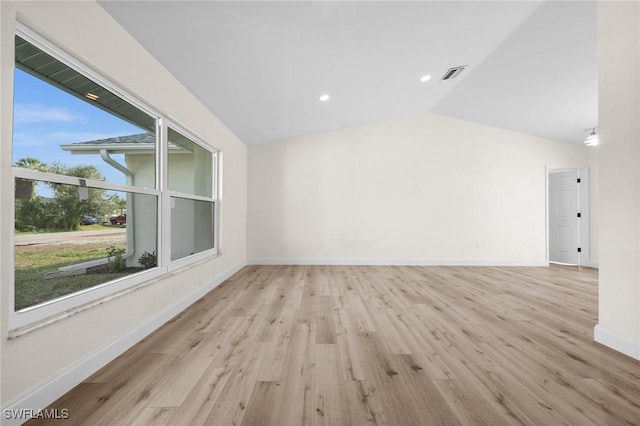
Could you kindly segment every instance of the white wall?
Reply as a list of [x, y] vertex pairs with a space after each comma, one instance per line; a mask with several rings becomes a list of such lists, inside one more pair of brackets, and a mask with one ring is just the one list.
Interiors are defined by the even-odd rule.
[[595, 340], [640, 360], [640, 7], [638, 2], [598, 2], [598, 68], [599, 90], [599, 126], [601, 143], [598, 148], [599, 170], [599, 227], [600, 249], [599, 313], [599, 322], [595, 329]]
[[[207, 110], [95, 2], [0, 2], [0, 220], [1, 336], [0, 340], [2, 385], [1, 394], [2, 407], [40, 408], [62, 394], [72, 386], [191, 302], [197, 296], [246, 263], [246, 147]], [[9, 219], [12, 211], [11, 145], [14, 29], [17, 14], [24, 24], [86, 63], [129, 92], [222, 151], [223, 198], [221, 202], [220, 245], [223, 254], [214, 259], [202, 262], [130, 293], [114, 298], [11, 340], [7, 339], [9, 333], [7, 319], [8, 315], [13, 226]]]
[[248, 250], [250, 263], [461, 264], [537, 265], [546, 263], [546, 166], [553, 168], [587, 166], [589, 160], [586, 148], [431, 114], [416, 116], [249, 147], [249, 201]]

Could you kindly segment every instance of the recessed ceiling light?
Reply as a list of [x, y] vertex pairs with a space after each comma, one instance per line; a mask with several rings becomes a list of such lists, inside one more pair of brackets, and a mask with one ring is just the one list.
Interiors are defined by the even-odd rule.
[[93, 101], [97, 100], [99, 97], [99, 96], [92, 93], [87, 93], [86, 92], [85, 97]]
[[324, 94], [320, 96], [319, 99], [321, 102], [325, 102], [329, 100], [330, 99], [330, 95], [326, 94]]
[[429, 81], [431, 79], [431, 75], [425, 75], [420, 78], [420, 82], [424, 83], [425, 82]]

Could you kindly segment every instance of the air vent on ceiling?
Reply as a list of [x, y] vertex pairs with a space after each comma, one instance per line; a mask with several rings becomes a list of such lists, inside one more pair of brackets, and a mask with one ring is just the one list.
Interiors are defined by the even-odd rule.
[[441, 79], [442, 80], [449, 80], [457, 77], [467, 66], [468, 65], [463, 65], [461, 66], [453, 67], [448, 70]]

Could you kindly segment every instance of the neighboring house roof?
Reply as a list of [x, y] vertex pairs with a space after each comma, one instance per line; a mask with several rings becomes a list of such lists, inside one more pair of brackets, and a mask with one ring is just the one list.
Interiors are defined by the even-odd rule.
[[[99, 154], [103, 149], [115, 154], [148, 154], [155, 148], [156, 136], [150, 133], [143, 133], [139, 134], [128, 135], [96, 140], [61, 145], [61, 150], [69, 151], [74, 154]], [[176, 153], [183, 152], [188, 152], [183, 147], [169, 143], [169, 150]]]
[[155, 145], [155, 135], [148, 133], [136, 134], [96, 140], [61, 145], [62, 150], [69, 151], [75, 154], [99, 154], [100, 150], [104, 149], [112, 153], [148, 153], [154, 149]]
[[93, 144], [98, 145], [121, 144], [151, 144], [155, 143], [155, 135], [148, 133], [137, 134], [129, 135], [97, 140], [84, 142], [75, 143], [74, 145], [88, 145]]

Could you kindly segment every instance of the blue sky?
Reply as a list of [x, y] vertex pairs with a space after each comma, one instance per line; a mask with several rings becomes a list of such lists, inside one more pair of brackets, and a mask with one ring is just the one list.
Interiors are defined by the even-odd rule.
[[[16, 68], [14, 94], [13, 163], [22, 158], [29, 157], [36, 158], [45, 163], [57, 161], [69, 166], [84, 164], [94, 164], [110, 182], [125, 184], [124, 175], [102, 161], [99, 155], [74, 155], [61, 149], [60, 145], [139, 133], [145, 131], [100, 109]], [[113, 157], [124, 164], [123, 155]]]

